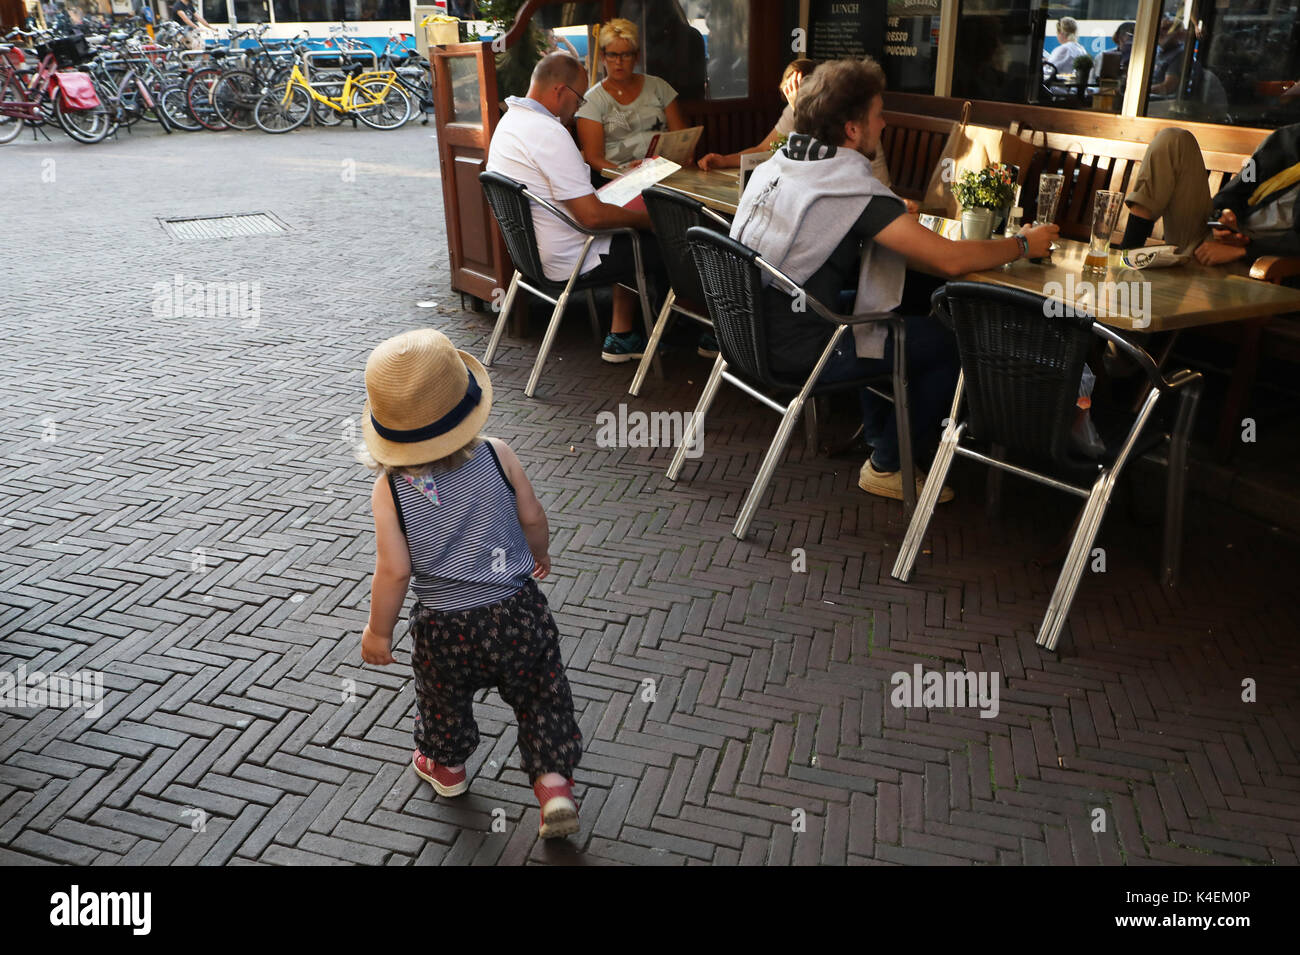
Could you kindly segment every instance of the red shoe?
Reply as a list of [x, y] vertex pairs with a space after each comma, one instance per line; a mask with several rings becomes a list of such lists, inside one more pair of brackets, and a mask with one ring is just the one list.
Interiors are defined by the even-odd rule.
[[468, 787], [466, 772], [464, 768], [454, 771], [423, 755], [417, 749], [413, 757], [413, 768], [420, 777], [430, 782], [437, 793], [445, 797], [452, 797], [464, 793]]
[[559, 786], [548, 786], [539, 781], [533, 787], [541, 809], [541, 820], [539, 828], [539, 837], [545, 839], [563, 837], [576, 833], [579, 829], [578, 808], [572, 794], [572, 779]]

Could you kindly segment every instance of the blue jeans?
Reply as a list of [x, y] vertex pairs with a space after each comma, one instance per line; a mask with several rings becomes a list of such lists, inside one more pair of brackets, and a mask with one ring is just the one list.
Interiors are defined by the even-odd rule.
[[[955, 391], [959, 368], [955, 337], [936, 319], [929, 316], [907, 316], [905, 321], [909, 408], [913, 445], [917, 457], [928, 462], [937, 447], [943, 419], [948, 416]], [[896, 419], [893, 404], [864, 388], [859, 392], [865, 440], [872, 446], [871, 462], [879, 472], [893, 472], [901, 469]], [[893, 368], [894, 338], [892, 330], [887, 338], [883, 357], [878, 359], [859, 358], [855, 353], [852, 333], [850, 329], [844, 333], [819, 377], [819, 383], [830, 383], [868, 376], [890, 374]]]

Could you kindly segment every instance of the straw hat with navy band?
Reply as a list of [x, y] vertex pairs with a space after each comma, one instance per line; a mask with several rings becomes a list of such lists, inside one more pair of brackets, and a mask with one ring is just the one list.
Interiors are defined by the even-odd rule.
[[486, 369], [470, 354], [456, 349], [444, 334], [431, 328], [406, 332], [380, 344], [368, 358], [365, 375], [368, 397], [363, 412], [362, 432], [367, 449], [378, 463], [389, 466], [414, 466], [441, 459], [466, 446], [476, 437], [489, 414], [493, 390]]

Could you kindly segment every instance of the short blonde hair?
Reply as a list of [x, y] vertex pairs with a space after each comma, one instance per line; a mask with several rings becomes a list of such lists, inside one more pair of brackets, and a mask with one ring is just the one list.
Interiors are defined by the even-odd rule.
[[639, 50], [639, 34], [637, 26], [630, 20], [623, 18], [614, 18], [601, 26], [598, 39], [598, 48], [603, 52], [607, 45], [615, 40], [626, 40]]
[[444, 457], [434, 461], [408, 466], [389, 466], [377, 461], [363, 442], [357, 447], [356, 459], [377, 475], [417, 476], [440, 473], [454, 469], [467, 463], [484, 440], [480, 434], [472, 439], [468, 444]]

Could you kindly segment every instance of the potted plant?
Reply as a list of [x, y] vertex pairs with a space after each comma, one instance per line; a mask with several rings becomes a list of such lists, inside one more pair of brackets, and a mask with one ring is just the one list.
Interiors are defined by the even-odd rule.
[[1080, 99], [1086, 99], [1087, 90], [1094, 66], [1094, 61], [1092, 57], [1086, 54], [1082, 54], [1073, 61], [1075, 73], [1075, 82], [1077, 93]]
[[1013, 200], [1015, 189], [1015, 176], [1009, 166], [1000, 162], [991, 164], [980, 171], [967, 170], [952, 187], [954, 195], [961, 209], [962, 234], [964, 239], [988, 239], [991, 235], [995, 217], [998, 211], [1008, 207]]

